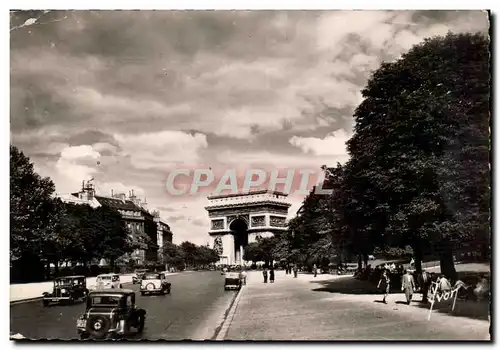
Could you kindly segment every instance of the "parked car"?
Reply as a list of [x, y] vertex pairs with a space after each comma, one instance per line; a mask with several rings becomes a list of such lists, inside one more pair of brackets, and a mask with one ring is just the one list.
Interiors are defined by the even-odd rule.
[[44, 307], [48, 306], [52, 303], [58, 303], [65, 302], [71, 305], [77, 300], [83, 301], [87, 296], [89, 292], [86, 286], [86, 280], [85, 276], [67, 276], [56, 278], [53, 282], [53, 288], [52, 293], [44, 292], [42, 302]]
[[122, 288], [122, 285], [120, 281], [120, 276], [117, 274], [101, 274], [103, 275], [98, 275], [96, 279], [96, 290], [107, 289]]
[[135, 272], [135, 276], [132, 277], [132, 281], [134, 285], [135, 284], [141, 283], [142, 278], [144, 274], [149, 270], [145, 269], [137, 269]]
[[236, 289], [236, 290], [240, 289], [242, 284], [242, 280], [239, 272], [227, 272], [225, 275], [225, 282], [224, 289], [227, 290]]
[[375, 260], [375, 256], [373, 255], [368, 255], [368, 259], [371, 260]]
[[171, 294], [171, 283], [166, 279], [166, 275], [163, 273], [149, 272], [143, 275], [140, 288], [141, 295], [150, 294]]
[[86, 339], [90, 338], [95, 339], [114, 338], [129, 335], [131, 327], [136, 328], [137, 333], [142, 333], [145, 323], [146, 310], [138, 307], [135, 303], [135, 291], [124, 289], [118, 289], [116, 290], [96, 291], [89, 294], [87, 298], [86, 310], [77, 320], [76, 326], [78, 335], [82, 339]]

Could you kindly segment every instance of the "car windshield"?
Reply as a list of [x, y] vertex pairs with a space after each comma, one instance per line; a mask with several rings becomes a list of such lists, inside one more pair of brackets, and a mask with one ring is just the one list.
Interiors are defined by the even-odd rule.
[[101, 305], [118, 305], [120, 300], [120, 297], [116, 296], [97, 296], [92, 298], [92, 305], [96, 306]]
[[59, 286], [64, 285], [68, 285], [72, 284], [72, 280], [70, 279], [59, 279], [55, 281], [55, 284]]
[[146, 274], [143, 278], [143, 279], [148, 280], [152, 280], [161, 279], [161, 275], [159, 274]]
[[99, 277], [103, 280], [111, 280], [111, 276], [101, 276]]

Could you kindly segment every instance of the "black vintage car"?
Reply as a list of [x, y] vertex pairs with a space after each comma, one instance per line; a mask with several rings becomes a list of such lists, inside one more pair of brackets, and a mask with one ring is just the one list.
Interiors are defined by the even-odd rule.
[[87, 298], [86, 312], [77, 319], [77, 332], [81, 339], [101, 339], [122, 337], [130, 334], [130, 327], [136, 328], [137, 333], [142, 333], [144, 328], [146, 311], [136, 306], [135, 301], [135, 291], [124, 289], [115, 289], [113, 290], [99, 291], [91, 292]]
[[242, 284], [242, 277], [240, 273], [238, 272], [229, 272], [225, 274], [225, 280], [224, 289], [227, 290], [238, 290], [241, 288]]
[[45, 307], [52, 303], [61, 303], [74, 304], [75, 301], [79, 300], [83, 301], [88, 296], [89, 292], [86, 285], [86, 276], [67, 276], [56, 278], [53, 282], [53, 289], [52, 293], [46, 292], [43, 293], [43, 306]]

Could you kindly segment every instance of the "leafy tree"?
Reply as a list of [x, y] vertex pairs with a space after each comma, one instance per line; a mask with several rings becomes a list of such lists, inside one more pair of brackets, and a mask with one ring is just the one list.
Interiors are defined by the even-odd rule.
[[219, 261], [219, 254], [213, 249], [206, 246], [198, 246], [198, 257], [197, 262], [202, 265], [209, 265]]
[[375, 72], [362, 92], [365, 99], [355, 112], [355, 133], [347, 144], [351, 159], [346, 167], [346, 190], [349, 198], [345, 217], [358, 240], [377, 241], [393, 246], [412, 245], [419, 271], [422, 254], [427, 250], [436, 249], [440, 255], [442, 272], [454, 278], [453, 249], [462, 241], [488, 241], [489, 185], [489, 57], [488, 40], [480, 34], [449, 34], [445, 37], [431, 38], [414, 47], [398, 61], [384, 64]]
[[263, 255], [264, 257], [264, 254], [259, 243], [257, 242], [252, 242], [247, 245], [244, 250], [243, 259], [247, 261], [251, 261], [255, 262], [264, 260]]
[[187, 241], [185, 241], [181, 243], [180, 247], [184, 255], [185, 263], [190, 266], [194, 267], [196, 264], [198, 257], [198, 251], [197, 247], [194, 243]]
[[45, 242], [49, 240], [55, 229], [59, 220], [60, 208], [57, 202], [52, 199], [55, 188], [53, 182], [48, 178], [43, 178], [34, 171], [33, 163], [17, 147], [10, 145], [10, 224], [11, 228], [10, 241], [10, 258], [11, 262], [17, 261], [17, 263], [26, 262], [27, 266], [32, 266], [25, 271], [33, 271], [36, 264], [40, 264], [40, 258], [45, 247]]
[[105, 206], [101, 206], [94, 209], [92, 213], [94, 233], [101, 233], [100, 239], [97, 240], [98, 243], [95, 252], [95, 254], [107, 260], [112, 269], [114, 268], [116, 260], [125, 254], [133, 252], [136, 247], [129, 231], [119, 212], [112, 208]]

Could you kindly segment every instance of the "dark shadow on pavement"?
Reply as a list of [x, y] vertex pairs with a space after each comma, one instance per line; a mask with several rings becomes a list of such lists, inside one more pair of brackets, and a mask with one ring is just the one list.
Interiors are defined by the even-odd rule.
[[[474, 319], [484, 320], [488, 321], [488, 316], [490, 311], [490, 307], [489, 303], [485, 301], [481, 302], [460, 300], [457, 298], [455, 307], [453, 311], [452, 310], [453, 300], [444, 301], [434, 303], [432, 313], [438, 313], [447, 314], [459, 317], [466, 317]], [[430, 309], [430, 303], [419, 303], [415, 305], [420, 308]]]
[[313, 289], [313, 291], [321, 292], [325, 292], [345, 294], [363, 295], [372, 294], [377, 294], [381, 295], [383, 291], [379, 289], [374, 285], [367, 281], [362, 281], [357, 279], [353, 277], [345, 277], [333, 280], [313, 281], [309, 283], [316, 283], [322, 286], [321, 287]]
[[[382, 296], [383, 292], [370, 282], [359, 280], [353, 277], [338, 278], [340, 279], [317, 281], [313, 281], [309, 282], [321, 285], [321, 287], [312, 289], [312, 291], [319, 292], [324, 292], [355, 295], [378, 295]], [[454, 311], [452, 309], [453, 300], [437, 302], [434, 304], [432, 313], [437, 312], [451, 315], [459, 317], [465, 317], [483, 320], [488, 320], [488, 316], [490, 311], [490, 307], [489, 302], [485, 301], [481, 302], [477, 302], [472, 300], [467, 301], [465, 300], [457, 299]], [[430, 309], [430, 303], [423, 303], [421, 300], [423, 294], [415, 293], [410, 307], [417, 307], [426, 309]], [[390, 293], [402, 293], [396, 287]], [[397, 301], [396, 304], [408, 304], [404, 301]], [[376, 299], [375, 302], [383, 302]]]

